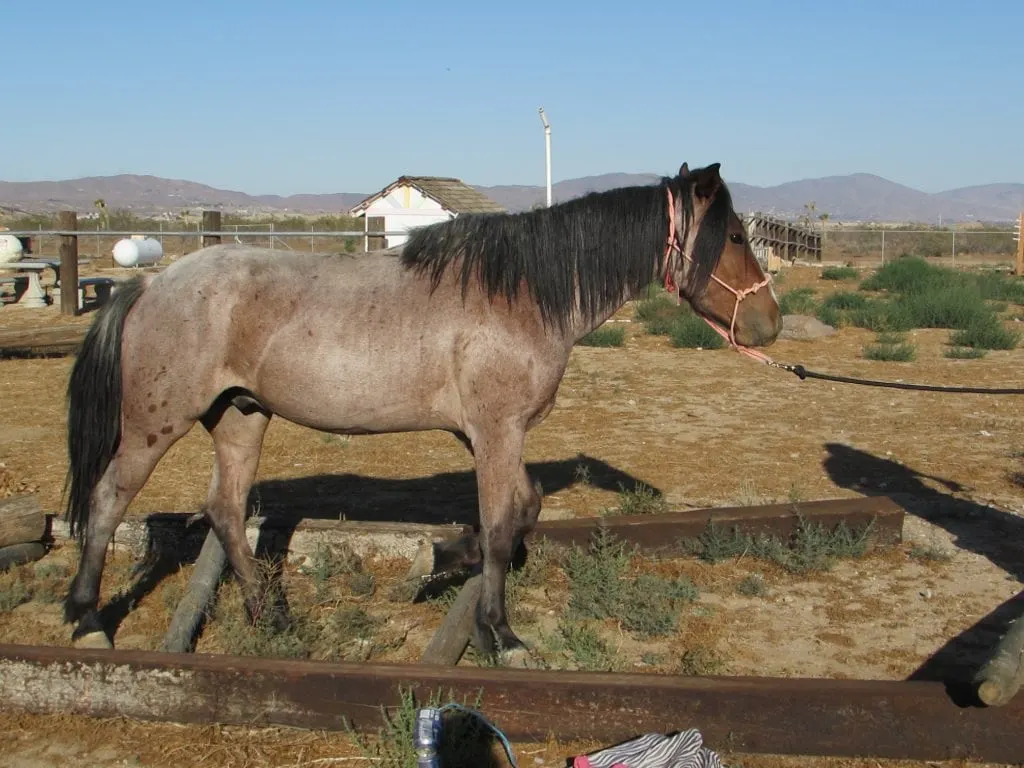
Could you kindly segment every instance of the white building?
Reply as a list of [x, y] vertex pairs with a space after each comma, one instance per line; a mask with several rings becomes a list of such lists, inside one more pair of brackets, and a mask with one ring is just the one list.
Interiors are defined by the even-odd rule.
[[[453, 218], [463, 213], [497, 213], [506, 212], [505, 208], [456, 178], [403, 176], [380, 191], [368, 197], [352, 208], [349, 213], [352, 217], [383, 218], [383, 230], [387, 232], [406, 232], [413, 228], [440, 222]], [[404, 244], [407, 238], [403, 235], [386, 236], [384, 247], [389, 248]]]

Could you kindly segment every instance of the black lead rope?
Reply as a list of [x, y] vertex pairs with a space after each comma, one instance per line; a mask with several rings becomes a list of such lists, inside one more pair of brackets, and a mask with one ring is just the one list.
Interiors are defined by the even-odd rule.
[[941, 386], [913, 384], [872, 380], [830, 375], [807, 370], [803, 365], [790, 365], [771, 361], [770, 365], [793, 373], [803, 380], [811, 378], [837, 382], [869, 386], [910, 390], [941, 392], [973, 394], [994, 394], [999, 395], [1024, 394], [1024, 388], [993, 388], [971, 387]]

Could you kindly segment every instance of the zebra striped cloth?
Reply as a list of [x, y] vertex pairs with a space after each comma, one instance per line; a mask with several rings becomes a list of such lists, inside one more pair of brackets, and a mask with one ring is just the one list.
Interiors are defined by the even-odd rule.
[[654, 733], [587, 755], [576, 756], [572, 768], [723, 768], [718, 755], [704, 747], [701, 734], [695, 728], [670, 736]]

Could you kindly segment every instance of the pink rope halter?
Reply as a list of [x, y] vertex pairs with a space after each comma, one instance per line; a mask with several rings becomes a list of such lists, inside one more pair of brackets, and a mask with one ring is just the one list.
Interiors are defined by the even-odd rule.
[[[729, 285], [712, 273], [710, 277], [726, 290], [733, 294], [735, 298], [734, 306], [728, 331], [709, 318], [698, 312], [698, 316], [734, 348], [747, 356], [765, 363], [771, 362], [771, 358], [758, 351], [740, 344], [735, 340], [735, 324], [740, 304], [743, 299], [770, 284], [771, 280], [767, 275], [763, 280], [745, 289], [738, 290]], [[671, 264], [671, 254], [673, 250], [677, 251], [684, 260], [692, 262], [692, 258], [685, 253], [680, 245], [676, 228], [676, 218], [673, 193], [670, 186], [667, 186], [669, 229], [663, 261], [664, 283], [666, 290], [675, 295], [678, 304], [679, 300], [679, 291], [672, 275]]]

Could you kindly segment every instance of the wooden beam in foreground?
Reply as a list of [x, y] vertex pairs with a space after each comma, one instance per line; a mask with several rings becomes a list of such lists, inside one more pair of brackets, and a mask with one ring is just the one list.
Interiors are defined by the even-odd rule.
[[399, 686], [414, 688], [420, 701], [438, 690], [464, 700], [482, 692], [481, 710], [514, 741], [595, 740], [608, 745], [648, 732], [669, 732], [692, 727], [701, 731], [710, 749], [761, 753], [936, 760], [965, 758], [989, 762], [1016, 762], [1024, 752], [1024, 697], [997, 708], [961, 707], [953, 702], [942, 683], [813, 679], [715, 678], [382, 664], [334, 663], [133, 651], [88, 650], [0, 644], [0, 707], [21, 711], [127, 717], [178, 722], [289, 726], [340, 731], [348, 720], [357, 730], [374, 731], [380, 726], [378, 706], [397, 706]]

